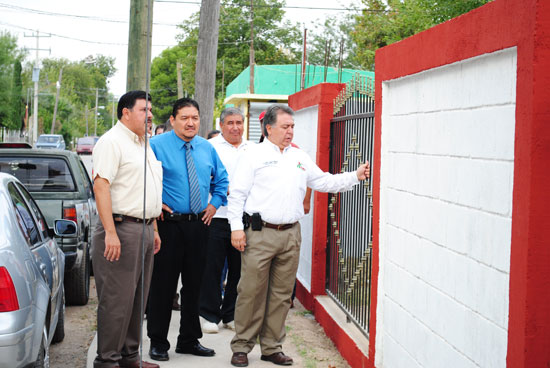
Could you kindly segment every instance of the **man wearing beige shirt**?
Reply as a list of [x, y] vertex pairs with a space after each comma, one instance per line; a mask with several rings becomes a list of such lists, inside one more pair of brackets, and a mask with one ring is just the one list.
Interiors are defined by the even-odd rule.
[[[120, 98], [117, 109], [119, 122], [99, 139], [93, 150], [93, 169], [94, 189], [100, 219], [94, 231], [92, 258], [99, 302], [97, 316], [97, 334], [98, 340], [97, 355], [94, 361], [94, 368], [119, 367], [140, 368], [139, 354], [142, 296], [147, 296], [152, 272], [153, 257], [160, 249], [161, 241], [157, 231], [156, 218], [161, 214], [162, 198], [162, 166], [149, 146], [145, 146], [146, 120], [149, 128], [152, 122], [151, 97], [142, 91], [130, 91]], [[160, 366], [142, 361], [143, 368], [155, 368]], [[144, 214], [144, 175], [146, 175], [145, 210]], [[147, 149], [147, 164], [144, 170], [144, 150]], [[146, 244], [143, 250], [144, 264], [142, 269], [142, 243]], [[143, 233], [143, 222], [147, 227]], [[143, 291], [141, 280], [143, 276]]]

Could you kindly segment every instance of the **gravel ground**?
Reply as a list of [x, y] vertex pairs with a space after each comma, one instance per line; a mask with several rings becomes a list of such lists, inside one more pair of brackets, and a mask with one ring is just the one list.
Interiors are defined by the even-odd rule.
[[50, 350], [50, 366], [53, 368], [82, 368], [86, 367], [88, 348], [95, 335], [97, 326], [96, 318], [97, 302], [97, 295], [93, 276], [90, 282], [90, 296], [88, 304], [84, 306], [67, 306], [65, 309], [65, 339], [60, 343], [51, 345]]
[[[292, 356], [297, 353], [300, 357], [300, 363], [293, 367], [316, 368], [346, 368], [350, 366], [340, 355], [334, 345], [326, 336], [322, 328], [315, 320], [312, 314], [303, 308], [300, 303], [296, 301], [296, 307], [290, 310], [287, 320], [287, 342], [291, 343], [293, 350], [286, 352]], [[92, 277], [90, 287], [90, 300], [86, 306], [70, 306], [65, 309], [65, 338], [63, 342], [50, 346], [50, 364], [52, 368], [85, 368], [88, 348], [95, 335], [97, 326], [96, 320], [97, 297], [94, 279]]]

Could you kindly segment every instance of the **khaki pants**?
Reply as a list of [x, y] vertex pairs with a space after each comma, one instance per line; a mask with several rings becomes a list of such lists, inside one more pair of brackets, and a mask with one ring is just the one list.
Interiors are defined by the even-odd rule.
[[289, 229], [281, 231], [264, 227], [261, 231], [246, 230], [247, 246], [241, 256], [241, 277], [238, 286], [238, 294], [235, 313], [235, 322], [236, 334], [231, 343], [231, 351], [249, 353], [253, 348], [259, 335], [261, 350], [263, 355], [270, 355], [282, 351], [282, 344], [286, 335], [285, 330], [285, 322], [290, 306], [290, 301], [298, 266], [301, 240], [300, 226], [299, 223]]
[[130, 222], [116, 223], [116, 231], [121, 244], [121, 255], [118, 261], [108, 262], [103, 255], [105, 247], [105, 230], [99, 220], [94, 233], [92, 258], [99, 303], [97, 314], [97, 335], [98, 339], [97, 356], [94, 362], [94, 368], [118, 367], [118, 362], [126, 363], [139, 362], [140, 325], [143, 312], [141, 308], [142, 297], [141, 276], [144, 275], [143, 302], [143, 309], [146, 305], [153, 262], [153, 224], [147, 225], [145, 244], [145, 267], [142, 272], [141, 246], [142, 242], [142, 228], [143, 224]]

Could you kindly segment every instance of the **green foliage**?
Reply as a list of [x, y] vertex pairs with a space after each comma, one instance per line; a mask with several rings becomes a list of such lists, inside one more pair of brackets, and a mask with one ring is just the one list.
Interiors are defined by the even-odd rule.
[[183, 86], [185, 93], [190, 94], [194, 89], [194, 78], [189, 78], [189, 76], [194, 75], [195, 63], [194, 55], [187, 52], [185, 48], [178, 46], [166, 49], [157, 57], [153, 61], [151, 65], [151, 93], [153, 100], [153, 111], [157, 124], [165, 122], [169, 117], [171, 113], [173, 104], [177, 98], [177, 70], [176, 65], [179, 60], [182, 64]]
[[10, 127], [16, 129], [21, 129], [23, 126], [24, 110], [25, 112], [24, 105], [22, 95], [22, 66], [20, 60], [15, 60], [13, 68], [13, 79], [10, 106], [12, 110], [9, 120]]
[[[95, 55], [80, 61], [70, 61], [66, 59], [43, 59], [39, 84], [40, 95], [39, 106], [39, 134], [50, 132], [52, 122], [56, 91], [56, 83], [62, 68], [61, 86], [56, 121], [55, 132], [64, 135], [66, 142], [71, 142], [73, 137], [80, 137], [86, 134], [85, 112], [88, 108], [89, 135], [93, 135], [95, 122], [94, 115], [96, 88], [98, 92], [98, 117], [97, 134], [101, 134], [111, 126], [112, 97], [107, 90], [107, 78], [115, 74], [114, 58], [101, 55]], [[30, 81], [30, 75], [32, 71], [32, 65], [28, 64], [26, 68], [27, 82], [29, 87], [33, 87]]]
[[23, 52], [17, 48], [16, 38], [5, 31], [0, 34], [0, 126], [4, 126], [10, 129], [21, 129], [22, 110], [21, 101], [22, 96], [21, 73], [21, 60], [23, 56]]
[[327, 42], [330, 42], [328, 66], [338, 67], [341, 41], [343, 43], [343, 68], [360, 69], [360, 64], [357, 60], [356, 49], [353, 41], [351, 35], [355, 26], [356, 19], [352, 15], [348, 15], [341, 18], [329, 18], [325, 19], [324, 23], [318, 22], [308, 34], [308, 63], [316, 65], [325, 65], [325, 54], [328, 46]]
[[[156, 124], [163, 123], [170, 115], [171, 107], [177, 96], [177, 86], [176, 63], [179, 59], [182, 63], [182, 78], [184, 91], [191, 96], [194, 92], [194, 83], [199, 21], [199, 14], [195, 13], [180, 25], [181, 33], [178, 37], [179, 45], [165, 51], [159, 56], [153, 60], [151, 74], [151, 84]], [[254, 42], [255, 64], [287, 64], [299, 62], [301, 53], [298, 43], [301, 39], [301, 33], [297, 26], [283, 21], [284, 11], [282, 7], [285, 1], [277, 0], [255, 0], [253, 12]], [[250, 34], [250, 0], [222, 0], [220, 15], [220, 25], [218, 43], [217, 59], [216, 88], [218, 99], [222, 99], [222, 72], [225, 86], [240, 74], [249, 64]], [[216, 105], [221, 105], [219, 100]]]
[[492, 0], [362, 0], [365, 7], [361, 15], [357, 16], [355, 28], [351, 36], [357, 47], [357, 59], [363, 67], [374, 70], [374, 56], [377, 49], [406, 38], [459, 15], [485, 4]]

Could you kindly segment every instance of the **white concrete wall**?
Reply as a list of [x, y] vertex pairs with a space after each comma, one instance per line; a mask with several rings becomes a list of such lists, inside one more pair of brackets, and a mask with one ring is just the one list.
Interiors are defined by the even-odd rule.
[[[318, 119], [318, 106], [312, 106], [296, 112], [295, 119], [295, 126], [293, 142], [310, 155], [314, 162], [316, 162], [317, 141]], [[314, 209], [313, 200], [312, 198], [310, 213], [300, 220], [302, 239], [299, 265], [297, 274], [297, 278], [308, 291], [311, 291], [311, 274], [312, 252], [313, 213]]]
[[512, 48], [383, 83], [380, 214], [380, 268], [377, 313], [376, 367], [506, 367], [509, 291], [509, 280], [515, 125], [516, 49]]

